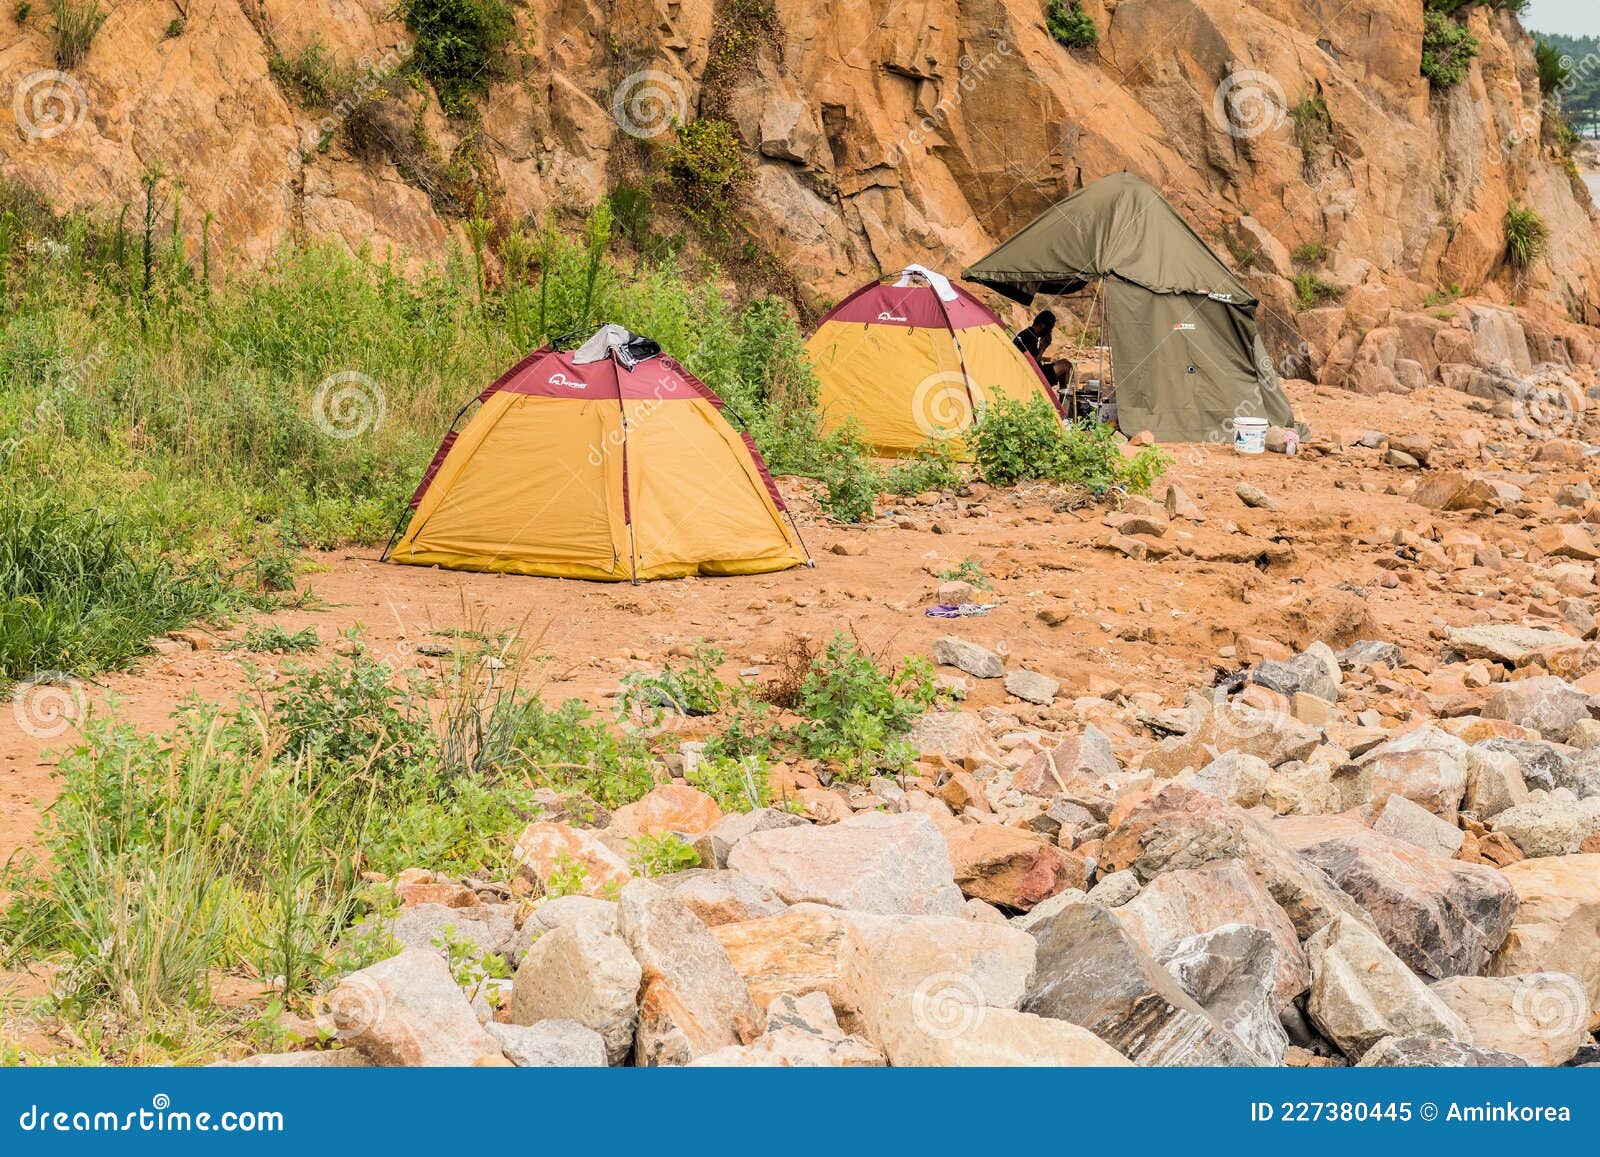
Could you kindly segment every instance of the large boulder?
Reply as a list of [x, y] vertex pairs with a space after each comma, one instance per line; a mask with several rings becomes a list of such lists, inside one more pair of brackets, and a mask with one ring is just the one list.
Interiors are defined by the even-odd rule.
[[439, 953], [425, 949], [410, 949], [345, 977], [328, 998], [327, 1007], [338, 1037], [375, 1064], [387, 1066], [472, 1066], [482, 1063], [503, 1062], [500, 1045], [483, 1029], [467, 998], [453, 978], [448, 964]]
[[1456, 977], [1433, 984], [1433, 992], [1467, 1024], [1477, 1045], [1515, 1054], [1533, 1066], [1559, 1066], [1571, 1059], [1587, 1039], [1591, 1009], [1587, 993], [1577, 979], [1565, 973], [1548, 972], [1506, 977]]
[[1578, 852], [1585, 840], [1600, 829], [1600, 798], [1572, 799], [1562, 792], [1548, 794], [1540, 792], [1519, 804], [1499, 812], [1492, 820], [1494, 830], [1506, 836], [1528, 857], [1548, 857], [1570, 855]]
[[1127, 1058], [1087, 1029], [1066, 1021], [1008, 1009], [976, 1008], [959, 1000], [902, 995], [893, 999], [877, 1018], [878, 1042], [894, 1066], [1023, 1067], [1124, 1067], [1130, 1064]]
[[1306, 942], [1313, 978], [1306, 1011], [1321, 1032], [1352, 1060], [1358, 1060], [1384, 1037], [1421, 1035], [1468, 1043], [1472, 1040], [1465, 1023], [1420, 981], [1371, 929], [1349, 916], [1337, 916]]
[[599, 1033], [605, 1043], [608, 1063], [620, 1063], [633, 1048], [642, 968], [620, 936], [614, 923], [596, 915], [549, 930], [529, 947], [515, 975], [507, 1016], [510, 1024], [533, 1025], [546, 1020], [573, 1020]]
[[745, 983], [708, 927], [666, 889], [651, 881], [638, 880], [624, 887], [619, 898], [618, 931], [642, 969], [635, 1061], [640, 1065], [681, 1065], [724, 1047], [741, 1044], [757, 1035], [760, 1014], [752, 1002]]
[[729, 854], [738, 841], [755, 832], [776, 828], [804, 826], [809, 822], [804, 818], [786, 810], [775, 808], [762, 808], [725, 816], [717, 825], [694, 840], [694, 846], [703, 866], [709, 869], [726, 868]]
[[770, 888], [789, 905], [810, 902], [866, 912], [921, 914], [960, 914], [965, 900], [955, 883], [945, 838], [928, 816], [910, 812], [894, 815], [868, 812], [826, 827], [783, 828], [756, 832], [740, 840], [728, 857], [729, 866]]
[[1136, 897], [1115, 910], [1118, 918], [1147, 951], [1158, 958], [1182, 941], [1231, 925], [1241, 924], [1266, 930], [1275, 945], [1274, 993], [1277, 1009], [1283, 1009], [1310, 986], [1309, 966], [1293, 925], [1258, 877], [1242, 859], [1222, 859], [1192, 869], [1174, 870], [1158, 875]]
[[825, 993], [840, 1021], [852, 1026], [859, 1011], [856, 996], [843, 974], [844, 941], [850, 929], [842, 910], [814, 904], [800, 904], [769, 917], [715, 926], [711, 931], [744, 981], [753, 1001], [762, 1009], [783, 994], [801, 996], [813, 992]]
[[1358, 1067], [1496, 1068], [1511, 1067], [1525, 1067], [1526, 1063], [1522, 1058], [1513, 1054], [1428, 1035], [1385, 1037], [1365, 1053], [1357, 1063]]
[[1251, 808], [1261, 804], [1274, 777], [1274, 770], [1266, 761], [1254, 756], [1238, 752], [1230, 752], [1220, 756], [1202, 768], [1185, 771], [1177, 777], [1177, 781], [1244, 808]]
[[694, 868], [656, 878], [655, 882], [669, 892], [708, 926], [712, 926], [774, 915], [787, 906], [769, 887], [735, 871]]
[[816, 1067], [881, 1067], [887, 1062], [883, 1052], [864, 1039], [846, 1034], [837, 1021], [827, 997], [819, 991], [801, 996], [781, 996], [772, 1001], [768, 1009], [765, 1031], [747, 1046], [728, 1046], [690, 1062], [695, 1067], [741, 1066]]
[[1341, 790], [1347, 807], [1382, 800], [1392, 794], [1400, 794], [1453, 824], [1468, 787], [1468, 745], [1438, 728], [1424, 727], [1375, 747], [1357, 759], [1349, 772], [1341, 776]]
[[1277, 968], [1277, 950], [1272, 935], [1263, 929], [1242, 924], [1230, 924], [1211, 931], [1183, 939], [1157, 955], [1156, 960], [1178, 980], [1184, 991], [1252, 1050], [1271, 1064], [1281, 1064], [1290, 1041], [1280, 1020], [1274, 990]]
[[1239, 808], [1197, 790], [1172, 784], [1156, 794], [1120, 809], [1100, 848], [1103, 871], [1131, 870], [1146, 882], [1166, 872], [1200, 867], [1215, 860], [1236, 859], [1247, 861], [1260, 876], [1275, 901], [1282, 908], [1303, 940], [1341, 912], [1365, 921], [1357, 904], [1322, 872], [1277, 839], [1258, 819]]
[[1215, 703], [1187, 734], [1166, 740], [1145, 755], [1142, 766], [1156, 775], [1170, 777], [1190, 768], [1202, 768], [1224, 753], [1235, 752], [1256, 756], [1274, 767], [1290, 761], [1304, 759], [1321, 744], [1322, 736], [1317, 730], [1285, 714], [1263, 711], [1237, 700], [1224, 700]]
[[668, 783], [658, 785], [638, 800], [617, 809], [613, 814], [608, 831], [622, 837], [675, 832], [691, 836], [697, 836], [714, 829], [723, 818], [722, 809], [710, 795], [690, 786]]
[[484, 1026], [499, 1045], [506, 1057], [517, 1067], [604, 1067], [607, 1063], [607, 1052], [604, 1039], [592, 1029], [575, 1021], [563, 1020], [546, 1020], [533, 1025], [518, 1025], [491, 1021]]
[[1556, 676], [1538, 676], [1499, 684], [1491, 693], [1479, 711], [1486, 718], [1503, 720], [1538, 731], [1545, 740], [1564, 743], [1577, 723], [1589, 718], [1588, 695]]
[[1524, 860], [1502, 870], [1517, 894], [1519, 903], [1515, 922], [1488, 969], [1491, 975], [1508, 976], [1541, 972], [1561, 972], [1573, 976], [1583, 985], [1591, 1008], [1589, 1029], [1600, 1029], [1600, 953], [1595, 947], [1600, 941], [1600, 853]]
[[964, 895], [1017, 911], [1026, 911], [1041, 901], [1070, 887], [1082, 888], [1087, 881], [1083, 861], [1072, 857], [1030, 830], [993, 824], [975, 824], [956, 827], [948, 831], [948, 853], [955, 881]]
[[1328, 874], [1370, 917], [1387, 945], [1414, 971], [1431, 980], [1481, 972], [1511, 927], [1518, 906], [1513, 888], [1497, 869], [1434, 855], [1410, 843], [1369, 829], [1300, 845], [1300, 854]]
[[1148, 1066], [1261, 1065], [1263, 1061], [1183, 990], [1182, 986], [1123, 929], [1111, 911], [1087, 903], [1069, 905], [1052, 918], [1035, 925], [1031, 931], [1039, 943], [1038, 969], [1022, 1010], [1080, 1025], [1138, 1064]]
[[1491, 624], [1447, 629], [1446, 640], [1450, 646], [1468, 658], [1487, 658], [1518, 667], [1542, 650], [1554, 647], [1569, 647], [1580, 644], [1581, 640], [1565, 632], [1551, 629], [1503, 624]]
[[907, 741], [915, 751], [924, 756], [936, 757], [940, 756], [957, 764], [976, 766], [985, 763], [998, 763], [1003, 756], [983, 720], [975, 711], [930, 711], [918, 718], [908, 734]]
[[1107, 738], [1099, 729], [1089, 724], [1081, 733], [1067, 737], [1050, 750], [1039, 752], [1014, 772], [1010, 787], [1028, 794], [1047, 798], [1070, 790], [1084, 779], [1101, 780], [1120, 774], [1122, 769]]
[[550, 821], [538, 821], [525, 827], [514, 844], [513, 859], [522, 875], [541, 888], [548, 888], [558, 874], [565, 876], [576, 871], [579, 877], [579, 891], [586, 896], [601, 897], [613, 892], [633, 877], [626, 859], [591, 832]]

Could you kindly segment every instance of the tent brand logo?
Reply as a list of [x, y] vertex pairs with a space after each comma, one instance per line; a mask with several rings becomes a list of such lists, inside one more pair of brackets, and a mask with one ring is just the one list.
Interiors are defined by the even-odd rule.
[[1233, 295], [1230, 293], [1213, 292], [1208, 294], [1209, 299], [1224, 303], [1231, 303], [1233, 300]]
[[587, 383], [581, 381], [577, 381], [567, 378], [562, 372], [558, 371], [547, 379], [548, 384], [561, 386], [565, 386], [572, 389], [587, 389]]
[[1193, 331], [1197, 330], [1197, 324], [1190, 322], [1180, 322], [1173, 326], [1173, 332], [1186, 331]]
[[905, 316], [897, 315], [889, 311], [884, 311], [879, 313], [877, 320], [881, 321], [902, 322], [907, 322], [908, 318]]

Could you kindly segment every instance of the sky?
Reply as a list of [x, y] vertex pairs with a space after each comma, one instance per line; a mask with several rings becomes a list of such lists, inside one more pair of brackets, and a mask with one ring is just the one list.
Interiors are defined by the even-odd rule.
[[1525, 27], [1542, 32], [1572, 35], [1600, 35], [1600, 4], [1595, 0], [1533, 0], [1521, 17]]

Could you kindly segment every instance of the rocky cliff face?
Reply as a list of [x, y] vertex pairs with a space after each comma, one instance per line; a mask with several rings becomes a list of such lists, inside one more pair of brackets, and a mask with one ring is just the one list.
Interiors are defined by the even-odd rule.
[[[1307, 370], [1348, 369], [1356, 354], [1336, 347], [1449, 287], [1490, 302], [1516, 301], [1535, 325], [1558, 335], [1570, 320], [1600, 324], [1600, 229], [1589, 196], [1547, 145], [1528, 38], [1512, 16], [1476, 9], [1469, 20], [1483, 50], [1463, 85], [1436, 96], [1420, 73], [1422, 14], [1420, 0], [1086, 0], [1102, 35], [1096, 49], [1069, 52], [1046, 34], [1043, 0], [775, 0], [770, 16], [750, 0], [562, 0], [517, 6], [520, 40], [510, 73], [481, 102], [481, 127], [445, 117], [434, 99], [397, 80], [412, 40], [385, 0], [127, 0], [117, 3], [81, 65], [57, 74], [42, 13], [22, 25], [0, 14], [0, 174], [40, 187], [57, 205], [112, 207], [137, 200], [139, 175], [158, 165], [181, 182], [188, 221], [213, 213], [214, 235], [237, 260], [260, 261], [291, 237], [334, 237], [415, 263], [444, 255], [458, 226], [447, 174], [466, 165], [504, 218], [586, 208], [621, 176], [648, 170], [667, 125], [714, 113], [734, 123], [754, 171], [734, 203], [738, 224], [788, 270], [805, 305], [825, 305], [871, 275], [914, 260], [954, 270], [1075, 186], [1129, 168], [1160, 186], [1208, 239], [1231, 253], [1265, 303], [1264, 329], [1279, 354], [1297, 347]], [[336, 108], [311, 108], [268, 67], [273, 52], [292, 57], [315, 42], [363, 82]], [[1552, 230], [1548, 257], [1518, 280], [1504, 264], [1503, 217], [1511, 204], [1532, 206]], [[1304, 266], [1345, 291], [1339, 305], [1301, 312], [1287, 280]], [[348, 117], [362, 118], [364, 135], [336, 131]]]

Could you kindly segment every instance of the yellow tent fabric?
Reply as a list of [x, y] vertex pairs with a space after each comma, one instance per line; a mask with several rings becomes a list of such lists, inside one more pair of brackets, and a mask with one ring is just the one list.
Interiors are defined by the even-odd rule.
[[1038, 396], [1058, 405], [1037, 366], [1015, 346], [1000, 320], [972, 296], [952, 285], [953, 298], [946, 301], [932, 285], [918, 283], [887, 285], [875, 282], [857, 291], [824, 317], [806, 346], [817, 378], [823, 431], [831, 432], [854, 420], [864, 441], [880, 456], [908, 456], [935, 440], [947, 441], [961, 458], [971, 457], [963, 439], [987, 406], [1001, 399], [1024, 401]]
[[809, 562], [755, 445], [729, 427], [717, 396], [669, 357], [654, 357], [625, 369], [612, 357], [577, 365], [572, 354], [541, 349], [480, 394], [480, 407], [463, 429], [446, 437], [411, 501], [412, 516], [388, 556], [393, 562], [460, 569], [611, 581], [771, 572]]

